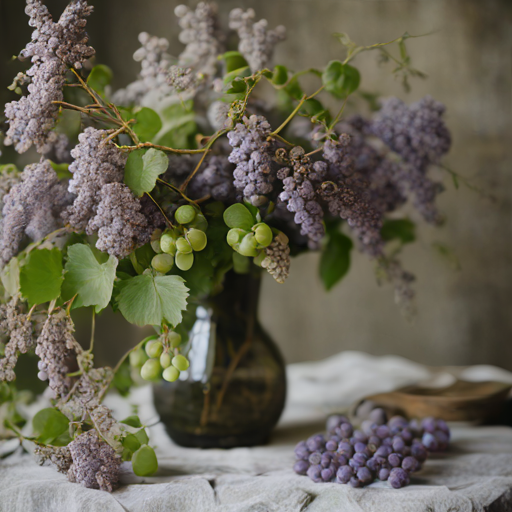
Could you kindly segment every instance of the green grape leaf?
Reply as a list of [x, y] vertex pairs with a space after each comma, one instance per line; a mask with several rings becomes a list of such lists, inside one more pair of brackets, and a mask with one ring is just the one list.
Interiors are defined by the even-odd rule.
[[84, 244], [76, 244], [68, 247], [68, 260], [65, 266], [66, 270], [65, 278], [63, 286], [63, 294], [67, 298], [71, 298], [77, 294], [78, 295], [73, 305], [76, 307], [89, 306], [95, 306], [98, 312], [106, 307], [111, 299], [118, 260], [113, 256], [109, 256], [107, 261], [102, 264], [99, 263], [90, 247]]
[[286, 67], [281, 65], [276, 65], [274, 69], [274, 71], [272, 79], [272, 83], [279, 86], [283, 85], [287, 82], [288, 78], [288, 71]]
[[39, 411], [34, 417], [32, 421], [33, 429], [39, 441], [44, 444], [49, 444], [67, 431], [69, 424], [69, 420], [65, 415], [55, 408], [47, 408]]
[[3, 269], [1, 273], [1, 280], [4, 287], [7, 293], [12, 297], [18, 294], [20, 287], [20, 268], [18, 259], [14, 256], [9, 262]]
[[132, 415], [119, 422], [135, 428], [141, 428], [142, 424], [139, 417], [136, 415]]
[[415, 233], [415, 224], [408, 219], [389, 219], [385, 221], [381, 230], [381, 236], [385, 242], [397, 239], [401, 241], [404, 244], [410, 243], [414, 242], [416, 238]]
[[347, 64], [343, 64], [339, 61], [330, 61], [322, 75], [322, 80], [326, 90], [338, 98], [343, 98], [354, 92], [359, 87], [360, 79], [359, 71], [355, 68]]
[[51, 250], [47, 249], [34, 250], [29, 253], [22, 266], [20, 272], [20, 289], [22, 294], [28, 301], [30, 306], [47, 302], [57, 298], [60, 296], [63, 279], [62, 253], [57, 247]]
[[155, 473], [158, 469], [158, 463], [156, 455], [154, 451], [151, 447], [147, 445], [143, 445], [133, 454], [132, 461], [132, 465], [135, 475], [142, 477], [149, 476]]
[[228, 73], [239, 69], [248, 66], [247, 62], [240, 52], [236, 51], [229, 51], [219, 56], [219, 60], [224, 60], [226, 64], [226, 70]]
[[238, 228], [246, 230], [250, 230], [255, 222], [253, 216], [247, 207], [240, 203], [235, 203], [226, 209], [223, 214], [224, 221], [227, 226], [231, 228]]
[[155, 186], [157, 178], [167, 170], [169, 164], [169, 160], [164, 152], [152, 148], [148, 150], [136, 150], [130, 153], [125, 168], [125, 176], [124, 180], [126, 184], [137, 197], [141, 197], [146, 192], [151, 192]]
[[151, 325], [161, 325], [164, 320], [175, 326], [182, 321], [182, 311], [186, 309], [189, 289], [184, 284], [185, 280], [179, 276], [154, 276], [148, 272], [125, 281], [118, 297], [118, 306], [123, 315], [129, 322], [140, 326]]
[[157, 112], [147, 107], [143, 107], [132, 113], [128, 110], [122, 110], [122, 118], [126, 121], [133, 119], [137, 122], [132, 125], [133, 132], [137, 135], [141, 142], [146, 142], [150, 141], [159, 133], [162, 128], [163, 124], [161, 119]]
[[322, 254], [320, 262], [320, 276], [326, 289], [329, 290], [346, 275], [350, 267], [350, 253], [353, 246], [352, 240], [345, 235], [339, 232], [334, 232], [329, 235], [329, 240]]
[[93, 89], [100, 94], [104, 94], [106, 86], [110, 84], [113, 78], [113, 72], [108, 66], [100, 64], [95, 66], [91, 71], [87, 79], [87, 84]]

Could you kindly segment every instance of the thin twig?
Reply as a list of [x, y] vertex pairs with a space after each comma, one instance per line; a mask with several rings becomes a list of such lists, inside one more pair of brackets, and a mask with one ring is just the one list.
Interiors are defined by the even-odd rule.
[[146, 192], [146, 194], [157, 207], [170, 227], [174, 227], [172, 223], [168, 218], [164, 211], [158, 203], [151, 195], [150, 193]]
[[157, 177], [157, 181], [172, 190], [178, 193], [187, 201], [197, 206], [197, 202], [189, 198], [180, 188], [173, 185]]
[[145, 148], [151, 148], [158, 149], [163, 151], [176, 153], [181, 154], [197, 154], [204, 153], [207, 149], [198, 149], [194, 150], [182, 149], [175, 149], [170, 147], [154, 144], [150, 142], [143, 142], [145, 143], [140, 143], [133, 146], [124, 146], [116, 145], [117, 148], [123, 150], [132, 151]]

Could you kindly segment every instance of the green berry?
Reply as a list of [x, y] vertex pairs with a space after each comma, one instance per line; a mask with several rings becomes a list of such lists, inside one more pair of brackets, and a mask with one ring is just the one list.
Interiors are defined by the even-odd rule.
[[268, 225], [263, 223], [258, 223], [253, 229], [255, 236], [256, 240], [261, 246], [266, 247], [270, 245], [273, 239], [273, 234], [271, 229]]
[[185, 253], [177, 252], [175, 257], [175, 261], [176, 265], [180, 270], [184, 271], [188, 271], [193, 265], [194, 261], [194, 257], [193, 253], [183, 254]]
[[192, 229], [188, 230], [187, 235], [188, 240], [193, 250], [197, 252], [202, 251], [206, 247], [207, 243], [207, 238], [206, 234], [202, 231], [193, 227]]
[[178, 369], [173, 366], [170, 366], [164, 370], [163, 375], [164, 380], [168, 381], [169, 382], [173, 382], [177, 380], [179, 378], [180, 372]]
[[187, 254], [191, 253], [193, 249], [191, 245], [184, 237], [180, 237], [176, 242], [176, 247], [178, 252], [185, 254]]
[[234, 247], [242, 241], [244, 236], [249, 233], [248, 232], [242, 229], [238, 228], [233, 228], [229, 230], [229, 231], [226, 239], [228, 244], [232, 247]]
[[176, 368], [181, 371], [185, 371], [189, 368], [190, 364], [188, 360], [184, 355], [178, 354], [172, 360], [172, 365]]
[[238, 251], [241, 255], [246, 256], [253, 257], [257, 256], [258, 252], [257, 247], [258, 244], [255, 237], [254, 233], [250, 233], [245, 236], [241, 242]]
[[163, 353], [160, 357], [160, 365], [165, 369], [171, 366], [171, 361], [172, 363], [171, 357], [169, 353]]
[[192, 227], [202, 231], [206, 231], [208, 228], [208, 222], [202, 213], [198, 213], [195, 220], [190, 225], [190, 227]]
[[158, 254], [153, 257], [151, 264], [154, 269], [158, 272], [165, 273], [169, 272], [172, 268], [174, 264], [174, 257], [170, 254]]
[[142, 348], [138, 348], [137, 350], [131, 352], [129, 356], [130, 363], [132, 367], [138, 368], [142, 367], [143, 364], [147, 361], [148, 357]]
[[146, 345], [145, 348], [147, 355], [151, 358], [159, 358], [163, 351], [163, 345], [160, 341], [156, 340], [151, 340], [153, 341], [149, 341]]
[[180, 334], [176, 332], [172, 331], [168, 333], [168, 339], [170, 344], [173, 349], [177, 347], [181, 344], [182, 340], [182, 338]]
[[150, 242], [151, 247], [155, 253], [160, 254], [162, 251], [160, 243], [160, 240], [155, 240]]
[[155, 358], [147, 360], [144, 364], [141, 369], [141, 377], [145, 380], [151, 381], [156, 380], [160, 377], [162, 370], [159, 360]]
[[170, 254], [174, 256], [176, 252], [176, 239], [169, 233], [165, 233], [161, 238], [159, 243], [162, 251], [167, 254]]
[[193, 222], [197, 215], [196, 210], [191, 205], [185, 205], [178, 208], [175, 213], [175, 217], [176, 221], [180, 224], [187, 224]]

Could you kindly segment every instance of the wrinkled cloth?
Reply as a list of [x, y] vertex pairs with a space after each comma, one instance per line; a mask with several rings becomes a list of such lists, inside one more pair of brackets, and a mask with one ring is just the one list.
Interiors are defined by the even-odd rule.
[[[294, 460], [293, 447], [299, 441], [323, 429], [326, 414], [335, 410], [341, 411], [363, 396], [415, 383], [446, 386], [454, 376], [468, 380], [498, 380], [512, 383], [512, 373], [494, 367], [484, 366], [439, 371], [396, 357], [374, 357], [356, 352], [344, 352], [321, 362], [296, 364], [288, 366], [289, 394], [286, 409], [269, 445], [249, 448], [199, 450], [176, 446], [168, 437], [162, 423], [149, 427], [151, 442], [156, 448], [161, 468], [155, 477], [142, 479], [134, 476], [128, 463], [123, 464], [122, 486], [112, 494], [84, 488], [70, 482], [51, 467], [39, 467], [30, 455], [17, 453], [0, 462], [0, 512], [118, 512], [300, 512], [427, 512], [512, 512], [512, 428], [452, 425], [452, 443], [448, 453], [431, 456], [420, 473], [414, 474], [410, 486], [396, 491], [381, 481], [363, 489], [353, 489], [348, 485], [314, 483], [306, 477], [294, 474], [291, 468]], [[135, 390], [127, 401], [113, 394], [106, 399], [119, 418], [129, 415], [133, 404], [138, 404], [140, 417], [145, 424], [152, 425], [158, 418], [152, 403], [150, 385]]]

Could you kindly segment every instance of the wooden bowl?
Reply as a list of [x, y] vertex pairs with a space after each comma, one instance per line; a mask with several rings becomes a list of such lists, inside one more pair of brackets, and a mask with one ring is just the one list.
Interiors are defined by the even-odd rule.
[[444, 388], [430, 388], [418, 386], [408, 386], [392, 392], [378, 394], [370, 396], [365, 399], [374, 402], [377, 406], [400, 413], [410, 418], [421, 418], [431, 416], [441, 418], [447, 421], [463, 421], [484, 423], [492, 421], [499, 417], [512, 387], [512, 385], [493, 381], [473, 382], [458, 380], [454, 383]]

